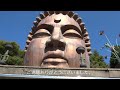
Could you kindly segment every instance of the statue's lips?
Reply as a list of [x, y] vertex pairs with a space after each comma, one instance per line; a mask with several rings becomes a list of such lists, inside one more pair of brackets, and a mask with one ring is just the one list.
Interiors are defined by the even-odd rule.
[[64, 56], [63, 58], [64, 53], [58, 50], [56, 51], [48, 51], [45, 56], [41, 65], [41, 67], [48, 68], [64, 68], [62, 67], [66, 68], [64, 67], [68, 68], [69, 67], [68, 62], [68, 61]]
[[43, 62], [46, 63], [67, 63], [67, 59], [62, 56], [63, 55], [55, 54], [51, 54], [47, 55], [45, 58], [44, 56]]
[[57, 63], [55, 64], [60, 63], [67, 63], [67, 61], [63, 59], [59, 58], [48, 58], [44, 60], [44, 63]]

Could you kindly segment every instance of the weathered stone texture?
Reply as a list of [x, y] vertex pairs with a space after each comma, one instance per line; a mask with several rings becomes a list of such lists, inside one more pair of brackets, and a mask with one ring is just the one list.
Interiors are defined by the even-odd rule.
[[[68, 68], [70, 69], [66, 68], [67, 69], [63, 68], [65, 69], [59, 68], [45, 68], [26, 66], [16, 66], [4, 65], [0, 65], [0, 78], [2, 78], [6, 75], [11, 75], [11, 76], [14, 75], [12, 76], [16, 75], [15, 78], [17, 75], [17, 78], [23, 77], [23, 75], [25, 75], [27, 76], [25, 77], [29, 77], [26, 75], [29, 75], [40, 76], [38, 77], [43, 76], [52, 76], [53, 78], [57, 76], [68, 77], [74, 77], [72, 78], [81, 77], [94, 77], [98, 78], [96, 77], [105, 78], [119, 78], [120, 76], [120, 69], [116, 69], [104, 68], [75, 68], [77, 69], [73, 68]], [[8, 77], [10, 78], [10, 76]]]

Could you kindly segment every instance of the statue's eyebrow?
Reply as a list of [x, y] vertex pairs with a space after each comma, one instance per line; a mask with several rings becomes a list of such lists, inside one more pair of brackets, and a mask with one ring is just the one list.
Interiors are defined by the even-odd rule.
[[54, 28], [54, 26], [49, 24], [42, 24], [38, 26], [37, 29], [37, 30], [41, 29], [45, 29], [49, 31], [51, 34]]
[[63, 34], [66, 30], [72, 29], [76, 30], [81, 36], [82, 34], [82, 33], [80, 29], [76, 26], [75, 25], [71, 25], [67, 24], [69, 25], [63, 25], [61, 28]]

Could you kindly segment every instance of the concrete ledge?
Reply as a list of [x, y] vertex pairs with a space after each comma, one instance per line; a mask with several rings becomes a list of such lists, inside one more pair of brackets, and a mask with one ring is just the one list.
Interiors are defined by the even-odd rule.
[[120, 69], [106, 68], [74, 68], [66, 69], [68, 68], [63, 69], [57, 68], [50, 68], [52, 69], [47, 68], [43, 68], [32, 66], [22, 66], [6, 65], [0, 65], [0, 78], [43, 78], [64, 79], [64, 78], [69, 79], [83, 79], [87, 78], [85, 79], [89, 78], [87, 79], [91, 78], [89, 79], [103, 78], [101, 79], [106, 78], [120, 78]]
[[0, 74], [0, 79], [120, 79], [120, 78], [111, 78], [97, 77], [77, 77], [63, 76], [53, 76], [39, 75], [27, 75], [13, 74]]

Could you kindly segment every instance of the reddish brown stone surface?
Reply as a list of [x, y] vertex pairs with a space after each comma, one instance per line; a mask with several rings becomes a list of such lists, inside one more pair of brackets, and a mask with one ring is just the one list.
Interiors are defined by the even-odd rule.
[[[80, 68], [81, 63], [80, 56], [81, 55], [84, 62], [87, 66], [88, 67], [90, 67], [89, 55], [91, 54], [90, 49], [91, 51], [90, 45], [90, 41], [88, 33], [86, 30], [85, 26], [84, 28], [84, 24], [79, 16], [70, 11], [65, 11], [61, 12], [57, 11], [56, 12], [50, 11], [46, 11], [48, 12], [44, 12], [44, 14], [40, 14], [40, 17], [37, 17], [31, 32], [29, 33], [27, 42], [26, 43], [26, 52], [24, 60], [24, 64], [27, 66], [39, 66], [45, 68]], [[77, 53], [76, 50], [79, 47], [81, 47], [85, 48], [84, 52], [80, 54]]]

